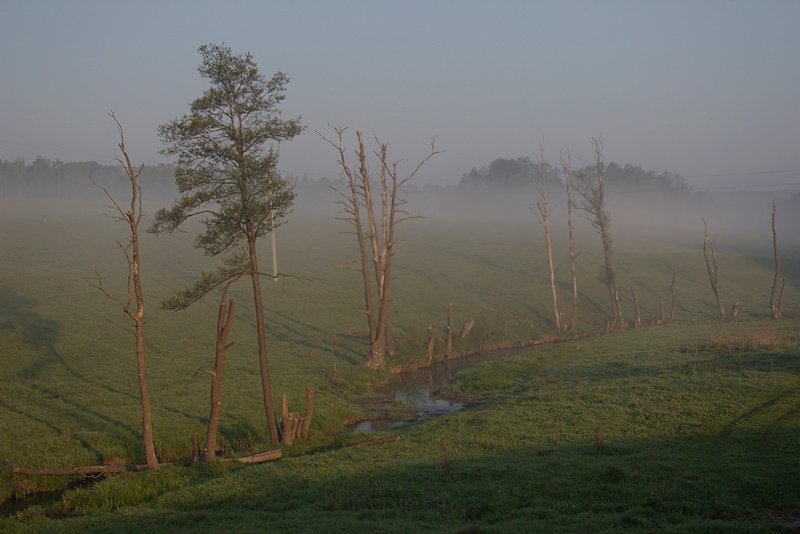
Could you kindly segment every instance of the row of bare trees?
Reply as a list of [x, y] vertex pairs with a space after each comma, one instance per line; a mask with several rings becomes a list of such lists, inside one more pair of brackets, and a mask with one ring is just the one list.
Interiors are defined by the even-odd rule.
[[[540, 144], [540, 154], [537, 162], [542, 169], [541, 186], [537, 186], [539, 199], [532, 208], [544, 230], [549, 266], [555, 328], [560, 329], [569, 329], [574, 331], [577, 327], [578, 307], [578, 295], [572, 221], [572, 208], [576, 206], [572, 200], [572, 189], [576, 191], [583, 201], [577, 208], [583, 211], [599, 235], [603, 244], [604, 261], [598, 280], [607, 287], [612, 317], [609, 330], [621, 329], [627, 326], [621, 310], [615, 270], [612, 263], [611, 217], [606, 205], [603, 179], [604, 163], [602, 138], [592, 138], [591, 142], [596, 173], [596, 181], [582, 173], [576, 175], [580, 183], [577, 187], [572, 187], [573, 172], [570, 153], [561, 158], [561, 170], [567, 189], [570, 261], [572, 270], [573, 292], [574, 299], [571, 324], [565, 325], [563, 312], [559, 312], [549, 224], [546, 184], [546, 164], [544, 160], [544, 145]], [[773, 203], [772, 222], [772, 241], [774, 249], [775, 272], [770, 301], [770, 312], [773, 319], [780, 319], [785, 289], [785, 277], [778, 290], [780, 279], [780, 267], [775, 220], [777, 203]], [[713, 248], [709, 259], [708, 248], [708, 228], [703, 218], [704, 230], [703, 252], [710, 284], [716, 299], [718, 311], [724, 320], [728, 317], [722, 302], [717, 256]], [[673, 322], [675, 318], [677, 293], [676, 288], [677, 270], [673, 270], [672, 305], [669, 321]], [[634, 328], [641, 327], [641, 320], [636, 289], [631, 287], [635, 309]], [[659, 322], [666, 322], [663, 301]], [[732, 307], [734, 317], [738, 310], [738, 301]]]
[[[612, 252], [612, 243], [610, 234], [611, 218], [606, 206], [603, 179], [604, 164], [602, 138], [591, 138], [592, 146], [597, 173], [597, 181], [582, 174], [575, 175], [580, 182], [578, 187], [572, 187], [573, 170], [570, 153], [561, 158], [561, 171], [567, 188], [570, 262], [572, 271], [573, 291], [573, 312], [569, 328], [574, 331], [577, 327], [578, 307], [578, 295], [576, 271], [576, 256], [574, 246], [572, 219], [572, 209], [575, 205], [572, 200], [573, 188], [583, 200], [578, 208], [585, 212], [589, 221], [601, 237], [604, 255], [604, 265], [598, 280], [607, 286], [613, 318], [611, 328], [621, 328], [624, 324], [619, 298], [616, 280], [616, 272], [611, 262]], [[533, 208], [540, 224], [544, 228], [550, 272], [550, 282], [556, 329], [566, 329], [563, 312], [559, 313], [549, 224], [548, 219], [548, 208], [546, 190], [546, 165], [544, 159], [544, 147], [542, 142], [538, 162], [542, 170], [542, 178], [541, 187], [536, 186], [540, 196]]]
[[[773, 201], [772, 221], [771, 226], [775, 268], [775, 273], [770, 298], [770, 318], [775, 319], [780, 319], [782, 306], [785, 292], [786, 278], [782, 280], [779, 292], [778, 287], [780, 280], [780, 263], [777, 240], [776, 219], [777, 203]], [[704, 236], [703, 251], [711, 288], [715, 296], [718, 310], [722, 319], [727, 319], [727, 314], [723, 302], [717, 257], [714, 248], [711, 249], [711, 260], [708, 254], [708, 231], [705, 219], [703, 219], [704, 229]], [[738, 301], [732, 305], [732, 313], [735, 318], [738, 309]]]

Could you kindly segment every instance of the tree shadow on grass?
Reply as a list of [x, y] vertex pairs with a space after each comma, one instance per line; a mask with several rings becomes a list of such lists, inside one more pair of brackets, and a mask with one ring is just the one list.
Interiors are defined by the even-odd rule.
[[[5, 402], [1, 404], [6, 410], [29, 419], [49, 429], [56, 434], [74, 439], [97, 458], [98, 463], [104, 463], [104, 454], [79, 434], [83, 431], [109, 433], [125, 447], [126, 453], [133, 457], [138, 453], [136, 430], [126, 423], [101, 412], [98, 405], [83, 405], [63, 393], [45, 385], [50, 383], [47, 373], [54, 368], [65, 370], [69, 378], [78, 383], [72, 385], [72, 389], [92, 387], [99, 388], [114, 394], [138, 401], [138, 397], [90, 379], [77, 371], [63, 358], [56, 347], [62, 336], [62, 327], [59, 321], [47, 318], [35, 311], [36, 303], [20, 296], [12, 288], [2, 287], [0, 291], [0, 332], [19, 335], [23, 343], [30, 348], [33, 355], [32, 361], [25, 363], [23, 368], [15, 373], [21, 384], [30, 387], [30, 399], [43, 398], [57, 400], [64, 405], [62, 409], [52, 411], [52, 416], [37, 415], [32, 412]], [[37, 403], [37, 409], [47, 410], [50, 403]], [[81, 431], [71, 432], [66, 428], [77, 426]]]
[[61, 367], [72, 377], [86, 384], [101, 388], [115, 394], [125, 396], [138, 401], [138, 397], [126, 392], [121, 391], [102, 383], [89, 379], [77, 371], [68, 363], [64, 359], [56, 348], [56, 344], [60, 341], [62, 333], [61, 322], [46, 318], [34, 310], [37, 306], [35, 302], [20, 296], [13, 289], [6, 287], [0, 287], [0, 331], [22, 333], [22, 342], [31, 347], [38, 357], [24, 368], [16, 373], [19, 378], [25, 380], [34, 380], [40, 378], [47, 369], [53, 366]]
[[[37, 377], [48, 367], [52, 365], [60, 365], [71, 371], [56, 351], [55, 346], [61, 335], [61, 326], [59, 322], [42, 316], [33, 310], [34, 302], [17, 295], [15, 291], [7, 287], [1, 287], [0, 292], [0, 330], [9, 333], [18, 332], [22, 334], [22, 341], [36, 352], [40, 356], [26, 368], [16, 373], [21, 379], [32, 379]], [[71, 374], [78, 375], [73, 370]]]

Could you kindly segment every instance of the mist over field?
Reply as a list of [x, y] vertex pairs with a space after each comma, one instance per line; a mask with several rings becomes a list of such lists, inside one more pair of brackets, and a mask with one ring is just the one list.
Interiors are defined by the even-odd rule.
[[460, 533], [781, 532], [800, 529], [800, 220], [799, 2], [593, 2], [375, 1], [109, 3], [76, 2], [5, 2], [0, 20], [0, 499], [0, 532], [148, 532], [159, 533], [234, 532]]

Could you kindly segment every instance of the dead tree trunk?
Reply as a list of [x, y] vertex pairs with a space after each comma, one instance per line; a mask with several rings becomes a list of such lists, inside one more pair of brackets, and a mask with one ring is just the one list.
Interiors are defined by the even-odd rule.
[[578, 293], [576, 273], [576, 265], [574, 247], [572, 221], [571, 217], [573, 204], [571, 198], [571, 179], [572, 175], [571, 162], [571, 157], [568, 150], [566, 163], [561, 157], [562, 171], [564, 175], [567, 192], [568, 204], [567, 203], [568, 211], [569, 244], [573, 286], [573, 313], [570, 328], [571, 332], [577, 330], [578, 306]]
[[311, 387], [307, 387], [307, 404], [304, 418], [303, 419], [302, 430], [301, 434], [304, 439], [308, 437], [311, 422], [313, 415], [314, 402], [315, 394], [315, 390]]
[[447, 337], [446, 345], [445, 358], [451, 357], [452, 351], [453, 329], [454, 328], [453, 323], [454, 318], [453, 315], [453, 307], [452, 302], [449, 303], [448, 314]]
[[[394, 233], [396, 224], [410, 218], [401, 208], [406, 202], [399, 194], [399, 189], [411, 179], [428, 159], [438, 153], [431, 142], [431, 154], [426, 157], [406, 179], [399, 179], [397, 172], [397, 163], [389, 165], [387, 145], [375, 138], [378, 148], [376, 154], [380, 161], [379, 177], [380, 217], [376, 215], [375, 200], [367, 164], [366, 151], [361, 130], [357, 132], [358, 143], [359, 171], [356, 177], [346, 163], [343, 135], [345, 128], [334, 128], [338, 136], [338, 143], [334, 143], [318, 133], [320, 137], [338, 150], [340, 158], [339, 162], [350, 184], [350, 194], [346, 195], [335, 189], [345, 200], [339, 202], [344, 208], [345, 217], [339, 218], [354, 226], [361, 256], [361, 271], [364, 282], [365, 300], [368, 308], [362, 312], [367, 315], [370, 331], [370, 351], [365, 366], [375, 369], [385, 367], [385, 353], [393, 353], [392, 325], [389, 293], [393, 248], [396, 242]], [[377, 292], [375, 304], [370, 286], [369, 263], [374, 269]], [[361, 215], [361, 207], [366, 211], [366, 221]]]
[[771, 318], [774, 319], [779, 319], [781, 316], [781, 309], [785, 286], [785, 278], [784, 278], [779, 297], [776, 302], [777, 289], [780, 276], [780, 266], [777, 242], [777, 236], [775, 220], [776, 218], [776, 203], [773, 201], [772, 225], [775, 265], [775, 275], [772, 289], [770, 302]]
[[605, 192], [603, 182], [603, 173], [604, 165], [602, 139], [591, 138], [597, 170], [597, 183], [593, 182], [582, 176], [578, 176], [582, 182], [582, 187], [578, 190], [584, 201], [582, 208], [586, 213], [591, 223], [601, 237], [604, 254], [603, 283], [607, 286], [612, 311], [613, 321], [610, 325], [612, 329], [621, 328], [625, 325], [619, 301], [616, 279], [616, 272], [611, 262], [612, 250], [612, 244], [610, 234], [611, 221], [610, 216], [605, 206]]
[[[146, 462], [150, 470], [157, 470], [159, 466], [155, 451], [149, 391], [146, 375], [144, 333], [144, 301], [141, 280], [141, 269], [138, 230], [142, 217], [142, 206], [141, 189], [137, 182], [145, 165], [140, 166], [138, 171], [133, 168], [130, 158], [126, 151], [122, 127], [111, 111], [108, 115], [114, 120], [118, 128], [120, 138], [119, 147], [125, 160], [116, 158], [122, 167], [131, 185], [132, 190], [130, 208], [125, 212], [104, 187], [94, 184], [104, 192], [111, 202], [118, 215], [108, 216], [116, 221], [123, 221], [129, 225], [132, 239], [127, 246], [117, 240], [117, 244], [124, 252], [129, 270], [128, 275], [127, 298], [122, 300], [112, 296], [103, 288], [101, 275], [95, 272], [95, 277], [86, 280], [92, 285], [100, 290], [104, 295], [120, 304], [125, 314], [132, 320], [135, 330], [137, 368], [141, 402], [143, 438]], [[135, 300], [136, 311], [131, 310]]]
[[215, 367], [212, 375], [211, 398], [211, 410], [207, 429], [206, 446], [204, 461], [213, 462], [216, 458], [217, 435], [221, 416], [221, 406], [222, 398], [221, 385], [225, 368], [227, 349], [235, 342], [227, 343], [227, 339], [234, 322], [236, 306], [236, 300], [231, 298], [226, 320], [226, 300], [229, 287], [236, 280], [231, 280], [226, 286], [223, 292], [218, 313]]
[[313, 413], [315, 390], [310, 387], [307, 390], [307, 400], [305, 416], [301, 418], [299, 412], [290, 412], [288, 406], [287, 397], [285, 393], [283, 397], [282, 420], [282, 427], [281, 444], [289, 446], [292, 445], [295, 439], [307, 438]]
[[675, 320], [677, 301], [677, 291], [676, 287], [677, 275], [678, 270], [673, 270], [673, 275], [671, 288], [672, 296], [672, 301], [670, 317], [669, 322], [673, 323]]
[[555, 325], [556, 329], [561, 329], [561, 316], [558, 309], [557, 296], [555, 281], [550, 234], [549, 230], [548, 209], [546, 194], [546, 167], [544, 159], [543, 141], [540, 145], [540, 154], [538, 161], [541, 168], [541, 179], [542, 183], [541, 188], [537, 188], [541, 199], [536, 203], [534, 211], [538, 211], [537, 216], [540, 224], [545, 230], [546, 243], [549, 263], [550, 275], [550, 284], [552, 293], [554, 317]]
[[639, 329], [642, 325], [641, 320], [640, 309], [637, 295], [636, 291], [635, 286], [631, 286], [631, 290], [633, 298], [635, 310], [634, 329]]
[[435, 343], [435, 334], [432, 325], [429, 325], [428, 333], [429, 341], [428, 339], [427, 358], [427, 362], [429, 366], [431, 364], [434, 351]]
[[713, 268], [707, 252], [707, 226], [703, 217], [704, 229], [704, 242], [703, 251], [708, 274], [711, 286], [716, 298], [718, 310], [722, 318], [726, 319], [727, 315], [723, 305], [719, 280], [717, 260], [714, 249], [712, 247]]
[[344, 128], [334, 128], [338, 138], [338, 143], [329, 140], [320, 134], [321, 138], [329, 143], [339, 151], [339, 163], [342, 167], [348, 182], [348, 190], [346, 194], [331, 186], [331, 188], [344, 199], [338, 202], [342, 207], [342, 212], [344, 216], [336, 218], [353, 226], [360, 253], [360, 268], [356, 268], [345, 265], [341, 265], [361, 272], [364, 287], [365, 309], [358, 311], [366, 315], [369, 329], [371, 346], [377, 340], [377, 333], [371, 284], [371, 276], [369, 268], [370, 259], [368, 253], [361, 211], [362, 204], [361, 200], [362, 196], [361, 185], [364, 181], [368, 183], [369, 173], [367, 166], [367, 159], [365, 146], [361, 142], [358, 153], [359, 165], [359, 176], [356, 177], [346, 162], [345, 151], [343, 144]]
[[463, 325], [462, 329], [459, 334], [459, 339], [464, 340], [469, 333], [473, 327], [475, 322], [474, 319], [470, 319], [468, 322]]

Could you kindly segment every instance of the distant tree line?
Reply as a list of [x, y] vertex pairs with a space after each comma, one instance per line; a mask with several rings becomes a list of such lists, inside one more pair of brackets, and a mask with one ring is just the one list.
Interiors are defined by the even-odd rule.
[[[89, 198], [97, 196], [98, 189], [92, 185], [92, 181], [112, 193], [122, 193], [130, 190], [130, 181], [121, 165], [103, 165], [93, 161], [79, 162], [64, 162], [59, 159], [54, 160], [38, 157], [27, 165], [24, 159], [18, 158], [13, 161], [0, 159], [0, 197], [52, 198]], [[170, 164], [145, 165], [138, 183], [153, 197], [173, 198], [177, 193], [174, 178], [174, 166]]]
[[542, 176], [542, 166], [543, 164], [547, 183], [559, 188], [563, 183], [559, 175], [559, 171], [545, 162], [541, 165], [537, 162], [533, 162], [527, 157], [521, 157], [516, 159], [497, 158], [487, 166], [480, 169], [472, 168], [470, 172], [463, 175], [460, 182], [462, 187], [477, 190], [492, 190], [518, 188], [532, 185], [533, 181]]
[[[657, 192], [682, 197], [688, 197], [692, 190], [680, 175], [667, 172], [646, 171], [640, 166], [629, 164], [621, 165], [611, 162], [604, 168], [604, 180], [608, 189], [615, 192], [626, 193]], [[479, 169], [473, 168], [470, 172], [463, 174], [460, 184], [463, 188], [488, 191], [526, 187], [530, 186], [542, 176], [542, 165], [525, 157], [515, 159], [497, 158], [486, 167]], [[558, 188], [564, 187], [558, 170], [545, 162], [543, 164], [547, 182]], [[574, 176], [589, 175], [596, 171], [594, 164], [588, 164], [582, 168], [573, 169]]]
[[321, 177], [317, 179], [311, 178], [306, 174], [301, 177], [297, 175], [289, 173], [284, 176], [284, 179], [288, 182], [292, 184], [298, 189], [307, 189], [311, 190], [321, 188], [326, 190], [333, 186], [340, 186], [345, 184], [344, 176], [340, 176], [335, 179], [331, 179], [326, 176]]

